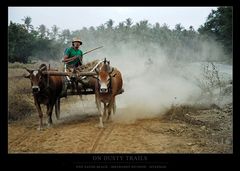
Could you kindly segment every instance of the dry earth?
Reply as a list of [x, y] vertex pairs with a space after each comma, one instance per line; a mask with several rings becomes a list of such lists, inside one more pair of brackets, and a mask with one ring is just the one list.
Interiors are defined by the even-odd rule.
[[[82, 103], [78, 97], [70, 97], [61, 100], [61, 119], [57, 121], [53, 113], [53, 121], [54, 123], [52, 127], [47, 127], [42, 131], [37, 131], [38, 123], [38, 118], [37, 113], [17, 121], [9, 122], [8, 127], [8, 149], [9, 153], [62, 153], [233, 153], [232, 124], [232, 104], [229, 104], [222, 108], [214, 106], [210, 108], [194, 108], [186, 106], [176, 106], [172, 108], [164, 115], [160, 115], [154, 118], [139, 119], [132, 123], [116, 121], [118, 117], [114, 116], [112, 121], [105, 123], [105, 127], [102, 129], [94, 126], [99, 122], [96, 109], [93, 98], [88, 96], [83, 98]], [[122, 109], [118, 109], [118, 115], [126, 111]], [[73, 104], [73, 100], [78, 102]], [[46, 114], [44, 119], [46, 120]]]

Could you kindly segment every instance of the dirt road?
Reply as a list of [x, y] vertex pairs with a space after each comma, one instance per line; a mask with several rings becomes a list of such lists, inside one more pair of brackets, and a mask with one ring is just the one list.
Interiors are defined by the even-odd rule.
[[[230, 104], [221, 109], [217, 108], [193, 110], [188, 109], [184, 112], [180, 107], [168, 112], [164, 117], [160, 117], [140, 119], [132, 123], [125, 123], [117, 122], [113, 117], [113, 121], [105, 123], [105, 128], [101, 129], [94, 126], [99, 122], [96, 109], [92, 105], [87, 105], [74, 109], [77, 104], [66, 107], [67, 103], [63, 101], [61, 112], [61, 119], [57, 121], [53, 114], [53, 126], [49, 128], [46, 127], [43, 131], [37, 131], [38, 123], [38, 117], [36, 113], [25, 119], [8, 123], [8, 149], [9, 153], [20, 153], [24, 152], [31, 153], [104, 153], [232, 153], [232, 105]], [[71, 111], [66, 109], [71, 107]]]

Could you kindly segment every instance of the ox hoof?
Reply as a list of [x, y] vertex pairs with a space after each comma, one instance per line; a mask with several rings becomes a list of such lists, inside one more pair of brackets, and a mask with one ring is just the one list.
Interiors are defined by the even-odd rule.
[[113, 122], [113, 118], [112, 117], [108, 119], [108, 122]]
[[37, 129], [38, 131], [42, 131], [44, 129], [42, 127], [38, 127]]
[[106, 117], [103, 121], [103, 123], [106, 123], [108, 120]]
[[52, 124], [48, 123], [47, 126], [49, 128], [53, 127], [52, 126]]
[[100, 128], [104, 128], [103, 124], [96, 124], [95, 127]]

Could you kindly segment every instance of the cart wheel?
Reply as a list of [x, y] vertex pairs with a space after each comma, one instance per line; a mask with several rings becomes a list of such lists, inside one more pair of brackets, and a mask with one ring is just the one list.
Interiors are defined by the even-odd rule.
[[55, 112], [57, 120], [61, 119], [60, 118], [60, 99], [59, 97], [56, 101], [55, 106]]

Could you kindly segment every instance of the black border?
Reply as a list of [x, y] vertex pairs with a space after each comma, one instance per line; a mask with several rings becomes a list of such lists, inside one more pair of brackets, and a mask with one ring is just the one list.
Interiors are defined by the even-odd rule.
[[[179, 1], [172, 2], [166, 1], [162, 2], [158, 2], [151, 0], [146, 1], [132, 2], [124, 0], [120, 1], [113, 0], [108, 2], [106, 1], [75, 1], [71, 3], [68, 1], [55, 1], [57, 2], [49, 1], [44, 2], [42, 1], [36, 1], [24, 2], [17, 0], [9, 0], [1, 11], [1, 16], [4, 16], [4, 23], [6, 27], [2, 30], [4, 41], [3, 51], [4, 53], [1, 59], [2, 63], [1, 68], [2, 81], [0, 90], [1, 92], [1, 104], [0, 102], [1, 116], [0, 122], [1, 140], [1, 167], [3, 163], [9, 168], [15, 167], [19, 169], [20, 168], [47, 169], [54, 168], [77, 168], [81, 169], [82, 166], [93, 165], [98, 166], [97, 162], [101, 162], [101, 165], [110, 167], [111, 165], [115, 165], [114, 161], [110, 160], [95, 161], [92, 157], [121, 156], [125, 159], [121, 162], [128, 162], [125, 156], [141, 157], [148, 159], [144, 161], [132, 162], [129, 164], [135, 166], [140, 166], [142, 162], [148, 167], [148, 166], [156, 164], [163, 168], [186, 168], [207, 169], [211, 167], [215, 169], [230, 169], [238, 162], [239, 154], [239, 112], [238, 106], [239, 100], [239, 96], [236, 95], [239, 84], [239, 76], [237, 71], [239, 66], [237, 65], [239, 53], [239, 20], [240, 1], [228, 0], [224, 1], [220, 0], [202, 1], [195, 2]], [[233, 31], [233, 44], [234, 54], [233, 63], [233, 105], [233, 127], [234, 125], [233, 134], [234, 138], [233, 143], [233, 154], [8, 154], [8, 144], [7, 142], [8, 136], [7, 125], [8, 127], [7, 108], [7, 98], [8, 80], [7, 76], [8, 72], [7, 63], [8, 62], [7, 55], [7, 44], [8, 40], [7, 37], [8, 29], [7, 31], [8, 19], [8, 6], [233, 6], [233, 24], [234, 28]], [[124, 166], [126, 163], [122, 163]]]

